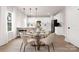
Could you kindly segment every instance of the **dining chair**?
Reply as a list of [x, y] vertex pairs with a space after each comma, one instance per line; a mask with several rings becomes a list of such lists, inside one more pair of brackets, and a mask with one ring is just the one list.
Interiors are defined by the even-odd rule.
[[[24, 35], [23, 33], [20, 33], [21, 39], [22, 39], [22, 43], [20, 49], [20, 53], [22, 48], [23, 47], [23, 51], [25, 52], [25, 49], [28, 44], [30, 44], [34, 43], [35, 45], [36, 40], [32, 38], [30, 38], [32, 37], [28, 35]], [[36, 52], [36, 48], [35, 46], [35, 50]], [[24, 48], [23, 46], [24, 45]]]
[[45, 33], [45, 37], [47, 37], [50, 33], [50, 31], [46, 31]]
[[51, 33], [51, 34], [46, 37], [47, 38], [40, 39], [40, 42], [44, 44], [46, 44], [44, 45], [48, 47], [48, 52], [50, 52], [50, 45], [52, 45], [54, 51], [55, 51], [53, 41], [55, 38], [55, 33]]

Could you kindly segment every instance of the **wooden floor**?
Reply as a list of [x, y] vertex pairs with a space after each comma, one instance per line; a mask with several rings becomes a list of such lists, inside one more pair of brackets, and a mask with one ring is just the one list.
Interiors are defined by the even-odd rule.
[[[54, 43], [55, 52], [78, 52], [79, 50], [78, 48], [71, 44], [64, 41], [64, 36], [58, 36], [57, 39], [55, 39], [53, 43]], [[22, 40], [19, 38], [17, 39], [15, 39], [11, 41], [7, 44], [0, 47], [0, 52], [20, 52], [20, 48]], [[28, 45], [26, 48], [26, 52], [35, 52], [35, 49], [33, 46]], [[41, 46], [40, 51], [36, 51], [37, 52], [47, 52], [47, 50], [48, 52], [47, 47], [42, 47]], [[51, 49], [50, 47], [51, 52], [54, 52], [52, 47], [51, 45]]]

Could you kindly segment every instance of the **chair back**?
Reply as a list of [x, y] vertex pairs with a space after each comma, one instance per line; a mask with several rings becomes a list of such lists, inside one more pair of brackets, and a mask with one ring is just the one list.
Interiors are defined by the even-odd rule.
[[47, 44], [51, 44], [55, 38], [55, 33], [50, 33], [52, 34], [48, 35], [49, 36], [45, 38], [46, 45]]
[[22, 33], [20, 33], [20, 36], [22, 40], [23, 38], [23, 43], [27, 43], [27, 40], [30, 38], [29, 35], [25, 35]]

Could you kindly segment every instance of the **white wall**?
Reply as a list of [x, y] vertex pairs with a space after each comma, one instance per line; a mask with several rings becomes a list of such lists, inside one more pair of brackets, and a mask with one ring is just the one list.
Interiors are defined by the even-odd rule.
[[[0, 30], [0, 40], [1, 38], [1, 29]], [[0, 8], [0, 16], [1, 16], [1, 6]], [[1, 28], [1, 23], [0, 22], [0, 26]], [[0, 21], [1, 21], [1, 17], [0, 17]]]
[[55, 33], [59, 35], [65, 35], [65, 9], [62, 10], [57, 14], [54, 16], [54, 19], [58, 19], [56, 20], [62, 25], [59, 27], [55, 27]]
[[[25, 20], [25, 15], [15, 7], [5, 7], [7, 6], [3, 7], [1, 5], [0, 9], [1, 13], [0, 11], [0, 46], [5, 44], [9, 41], [15, 38], [16, 36], [16, 28], [19, 27], [25, 27], [24, 18]], [[8, 32], [7, 29], [7, 16], [8, 12], [12, 12], [12, 31]]]
[[7, 37], [6, 25], [6, 13], [7, 15], [6, 11], [6, 7], [1, 7], [1, 14], [0, 19], [1, 17], [0, 22], [0, 26], [1, 24], [0, 29], [0, 45], [1, 45], [7, 42], [8, 36]]
[[[28, 17], [28, 23], [33, 24], [34, 24], [33, 28], [35, 25], [37, 20], [38, 22], [38, 20], [41, 21], [42, 27], [42, 28], [48, 31], [51, 31], [51, 17]], [[45, 25], [46, 23], [46, 27]]]
[[[67, 30], [66, 37], [66, 41], [70, 42], [76, 46], [79, 47], [79, 9], [78, 11], [79, 7], [74, 6], [72, 7], [66, 7], [66, 32]], [[70, 27], [70, 29], [67, 28]]]
[[16, 21], [16, 27], [25, 27], [26, 26], [25, 21], [26, 17], [27, 18], [22, 12], [18, 11], [18, 8], [15, 12], [16, 17], [15, 15]]

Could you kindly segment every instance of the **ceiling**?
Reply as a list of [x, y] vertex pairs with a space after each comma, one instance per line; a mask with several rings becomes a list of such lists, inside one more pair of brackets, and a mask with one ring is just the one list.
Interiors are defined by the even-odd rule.
[[[63, 6], [18, 6], [16, 7], [28, 16], [30, 16], [31, 13], [31, 16], [36, 16], [36, 9], [34, 8], [37, 8], [37, 15], [40, 16], [48, 16], [57, 14], [58, 12], [62, 11], [62, 9], [66, 8]], [[31, 7], [31, 11], [30, 13], [30, 9]]]

